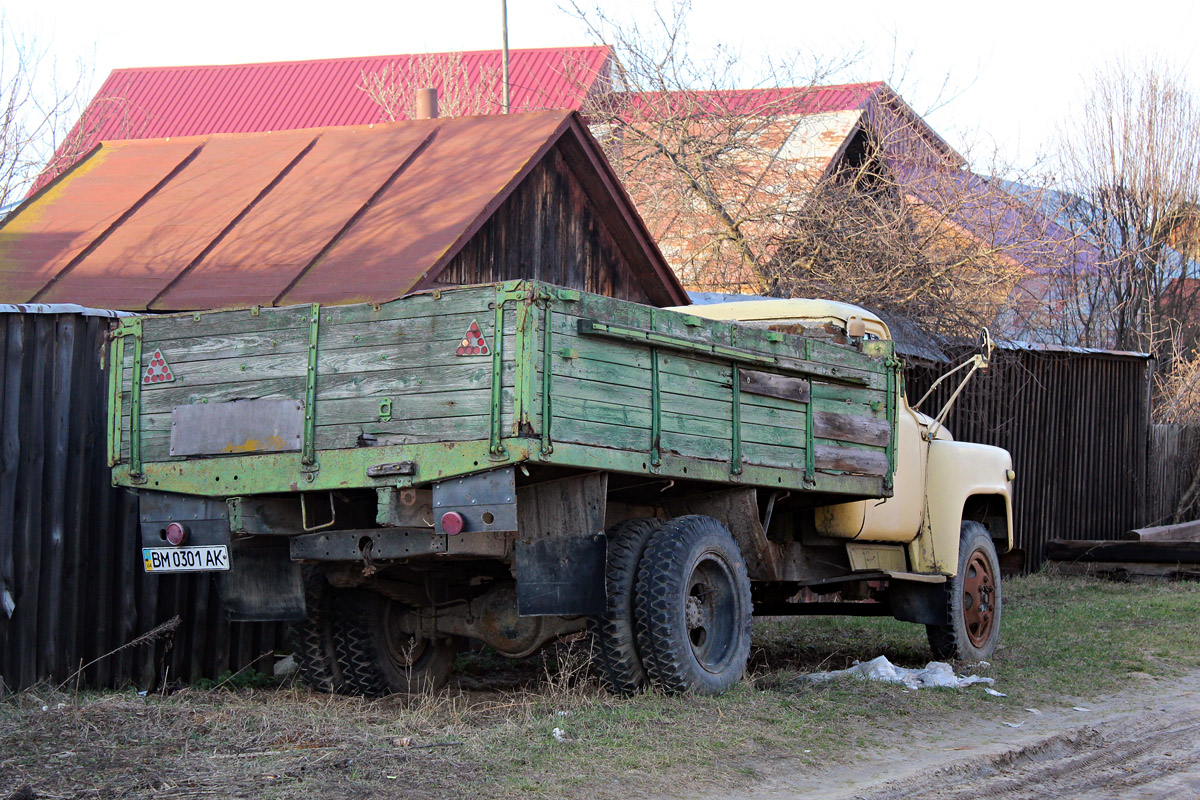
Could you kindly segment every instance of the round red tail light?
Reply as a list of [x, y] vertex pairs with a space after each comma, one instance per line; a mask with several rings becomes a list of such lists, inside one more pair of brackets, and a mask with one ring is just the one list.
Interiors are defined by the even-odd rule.
[[452, 511], [445, 512], [441, 519], [441, 525], [445, 533], [449, 535], [456, 535], [462, 532], [465, 526], [465, 521], [460, 513]]
[[166, 538], [169, 543], [176, 546], [181, 545], [188, 538], [188, 533], [185, 527], [180, 522], [171, 522], [166, 529]]

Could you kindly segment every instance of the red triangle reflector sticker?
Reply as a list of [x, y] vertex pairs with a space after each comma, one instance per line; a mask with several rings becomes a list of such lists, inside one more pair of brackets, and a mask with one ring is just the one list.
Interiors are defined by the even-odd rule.
[[477, 321], [472, 321], [467, 331], [461, 340], [456, 351], [457, 356], [487, 355], [491, 353], [478, 324]]
[[150, 385], [173, 382], [175, 379], [171, 368], [160, 350], [156, 350], [150, 355], [150, 360], [143, 372], [141, 381], [142, 385]]

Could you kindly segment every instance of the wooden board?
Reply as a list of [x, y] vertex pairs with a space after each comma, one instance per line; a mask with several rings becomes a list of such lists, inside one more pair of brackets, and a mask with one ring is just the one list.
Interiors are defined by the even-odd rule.
[[1200, 562], [1200, 543], [1194, 542], [1151, 541], [1145, 542], [1120, 541], [1068, 540], [1052, 540], [1047, 544], [1046, 557], [1053, 561], [1162, 563]]
[[1200, 542], [1200, 520], [1175, 524], [1142, 528], [1129, 531], [1126, 538], [1135, 541], [1163, 541], [1186, 542]]

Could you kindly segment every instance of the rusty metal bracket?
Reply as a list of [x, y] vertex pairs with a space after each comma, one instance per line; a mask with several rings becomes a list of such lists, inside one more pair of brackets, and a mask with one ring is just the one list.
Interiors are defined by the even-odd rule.
[[331, 517], [329, 522], [319, 525], [311, 526], [308, 524], [306, 504], [306, 492], [299, 492], [302, 518], [301, 527], [306, 532], [313, 532], [325, 529], [333, 526], [336, 522], [336, 511], [334, 505], [334, 500], [332, 491], [328, 493], [330, 507]]

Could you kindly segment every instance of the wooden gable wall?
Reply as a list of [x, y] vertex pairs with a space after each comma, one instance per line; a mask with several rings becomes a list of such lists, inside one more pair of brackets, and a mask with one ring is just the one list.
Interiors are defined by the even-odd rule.
[[437, 285], [465, 285], [515, 279], [534, 279], [635, 302], [655, 304], [635, 275], [633, 264], [617, 244], [600, 211], [592, 203], [556, 145], [548, 153], [438, 276]]

